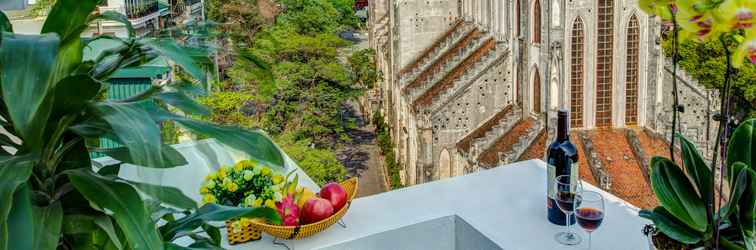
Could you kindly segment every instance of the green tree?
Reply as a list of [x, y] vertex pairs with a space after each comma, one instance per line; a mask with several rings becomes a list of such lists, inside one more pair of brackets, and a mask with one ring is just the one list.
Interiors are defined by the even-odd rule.
[[[725, 72], [727, 65], [726, 53], [720, 41], [715, 40], [699, 41], [689, 40], [681, 43], [678, 49], [679, 57], [679, 65], [689, 74], [701, 84], [705, 87], [722, 91], [725, 80]], [[752, 64], [743, 64], [732, 77], [732, 91], [736, 100], [741, 104], [735, 106], [742, 109], [741, 111], [753, 114], [756, 107], [756, 65]], [[664, 40], [663, 47], [666, 56], [672, 57], [673, 52], [672, 48], [673, 40]]]
[[362, 49], [364, 50], [357, 51], [352, 54], [349, 59], [349, 63], [353, 75], [354, 75], [354, 82], [363, 86], [368, 89], [372, 89], [377, 81], [379, 80], [380, 76], [375, 64], [375, 51], [371, 49]]

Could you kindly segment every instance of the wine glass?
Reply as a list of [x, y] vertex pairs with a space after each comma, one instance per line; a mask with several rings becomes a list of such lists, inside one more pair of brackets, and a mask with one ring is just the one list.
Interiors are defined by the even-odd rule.
[[565, 214], [567, 231], [559, 233], [555, 235], [556, 241], [565, 245], [578, 245], [581, 241], [581, 237], [572, 232], [571, 222], [570, 220], [577, 204], [580, 200], [579, 196], [582, 190], [578, 180], [573, 180], [572, 175], [560, 175], [555, 178], [556, 190], [555, 198], [558, 208]]
[[588, 249], [591, 249], [591, 233], [600, 226], [605, 215], [604, 203], [604, 199], [600, 193], [592, 191], [583, 191], [579, 197], [580, 201], [577, 205], [575, 214], [579, 225], [588, 232], [589, 237], [588, 242]]

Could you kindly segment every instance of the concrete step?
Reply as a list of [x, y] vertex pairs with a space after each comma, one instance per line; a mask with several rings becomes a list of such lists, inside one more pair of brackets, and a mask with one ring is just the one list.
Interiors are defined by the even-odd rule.
[[419, 74], [423, 72], [437, 60], [442, 55], [451, 48], [468, 34], [474, 30], [474, 26], [466, 24], [463, 24], [463, 26], [455, 31], [452, 36], [442, 42], [432, 50], [430, 51], [430, 55], [425, 57], [426, 59], [420, 62], [420, 65], [414, 68], [409, 72], [401, 76], [400, 83], [404, 86], [409, 83], [416, 79]]

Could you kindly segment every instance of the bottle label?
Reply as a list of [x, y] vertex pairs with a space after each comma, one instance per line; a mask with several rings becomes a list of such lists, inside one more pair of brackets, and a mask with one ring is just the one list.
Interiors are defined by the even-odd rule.
[[[555, 199], [557, 191], [557, 187], [555, 182], [556, 174], [556, 167], [552, 164], [547, 164], [547, 173], [548, 177], [547, 186], [547, 195], [549, 199]], [[571, 189], [575, 190], [578, 182], [579, 170], [579, 166], [577, 162], [572, 162], [570, 170], [570, 177]]]

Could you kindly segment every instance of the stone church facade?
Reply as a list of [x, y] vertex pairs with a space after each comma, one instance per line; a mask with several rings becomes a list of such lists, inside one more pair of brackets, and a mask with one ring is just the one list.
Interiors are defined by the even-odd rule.
[[[640, 138], [653, 138], [664, 141], [671, 124], [671, 69], [662, 55], [660, 45], [660, 23], [637, 8], [637, 0], [573, 0], [559, 1], [525, 0], [378, 0], [370, 2], [369, 21], [370, 44], [377, 52], [377, 64], [384, 77], [375, 93], [378, 107], [386, 117], [403, 170], [401, 174], [405, 185], [412, 185], [464, 174], [506, 163], [533, 158], [543, 158], [546, 145], [553, 137], [556, 110], [562, 107], [571, 111], [571, 124], [575, 134], [603, 130], [628, 130], [627, 152], [617, 156], [610, 150], [602, 151], [600, 142], [592, 143], [588, 133], [586, 139], [599, 153], [583, 152], [598, 159], [588, 159], [586, 169], [598, 184], [611, 178], [612, 162], [621, 158], [647, 157], [641, 148], [652, 141], [636, 143], [632, 134], [641, 133]], [[714, 94], [697, 86], [695, 81], [681, 75], [681, 94], [689, 104], [681, 122], [686, 136], [702, 146], [709, 145], [711, 125], [708, 118], [716, 106]], [[634, 164], [641, 168], [645, 159], [640, 158]]]

